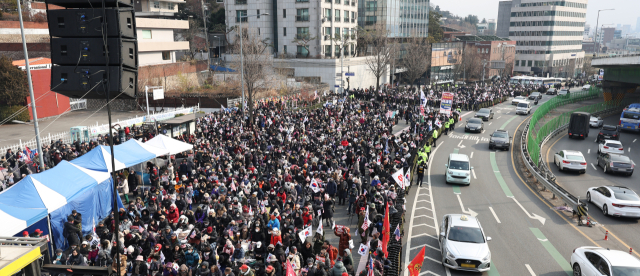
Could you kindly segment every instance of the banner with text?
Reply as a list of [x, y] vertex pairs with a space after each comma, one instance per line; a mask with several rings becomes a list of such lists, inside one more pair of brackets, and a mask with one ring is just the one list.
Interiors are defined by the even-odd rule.
[[444, 113], [448, 115], [451, 115], [451, 113], [453, 101], [454, 94], [450, 92], [443, 92], [442, 94], [440, 110], [439, 113]]

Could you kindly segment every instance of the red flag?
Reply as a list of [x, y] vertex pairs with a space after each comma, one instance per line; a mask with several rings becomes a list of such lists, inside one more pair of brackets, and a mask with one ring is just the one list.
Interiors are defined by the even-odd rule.
[[382, 244], [382, 250], [386, 259], [388, 256], [388, 251], [387, 249], [390, 237], [390, 233], [389, 214], [389, 207], [387, 202], [385, 209], [385, 214], [383, 226], [383, 230], [382, 235], [383, 235]]
[[425, 247], [423, 247], [416, 257], [412, 260], [408, 266], [408, 269], [410, 273], [410, 276], [419, 276], [424, 259], [425, 251]]
[[296, 274], [288, 258], [287, 257], [286, 268], [286, 276], [296, 276]]

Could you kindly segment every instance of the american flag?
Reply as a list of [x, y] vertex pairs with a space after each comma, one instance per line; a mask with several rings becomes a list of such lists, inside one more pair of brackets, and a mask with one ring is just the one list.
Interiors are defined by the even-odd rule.
[[374, 269], [373, 264], [371, 256], [369, 259], [368, 266], [368, 271], [367, 276], [374, 276]]

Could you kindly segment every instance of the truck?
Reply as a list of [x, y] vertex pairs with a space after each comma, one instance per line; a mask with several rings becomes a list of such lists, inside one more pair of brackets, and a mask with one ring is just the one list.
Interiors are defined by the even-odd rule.
[[590, 127], [589, 126], [589, 122], [591, 114], [587, 112], [575, 112], [571, 114], [568, 131], [569, 138], [587, 138], [589, 134]]

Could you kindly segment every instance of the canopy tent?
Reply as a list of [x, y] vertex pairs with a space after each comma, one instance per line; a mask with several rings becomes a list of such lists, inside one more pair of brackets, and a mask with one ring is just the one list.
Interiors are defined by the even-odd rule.
[[180, 140], [173, 139], [164, 135], [160, 134], [145, 143], [145, 144], [163, 149], [168, 150], [171, 155], [175, 154], [193, 149], [193, 145], [191, 144], [179, 141]]
[[[107, 172], [112, 172], [112, 167], [110, 149], [104, 146], [98, 146], [80, 157], [73, 160], [70, 162], [84, 168], [96, 171]], [[127, 167], [124, 162], [120, 161], [116, 151], [115, 166], [116, 171], [124, 169]], [[115, 153], [115, 147], [114, 150]]]
[[145, 150], [152, 153], [157, 157], [166, 155], [170, 154], [168, 149], [160, 148], [150, 145], [141, 142], [135, 139], [131, 139], [123, 144], [134, 143], [139, 146], [143, 148]]
[[[109, 173], [89, 170], [66, 161], [62, 161], [52, 169], [36, 174], [29, 175], [12, 187], [0, 193], [0, 218], [5, 223], [17, 222], [15, 226], [7, 227], [0, 227], [2, 236], [11, 236], [51, 214], [52, 235], [56, 244], [57, 248], [64, 248], [66, 241], [62, 235], [66, 218], [74, 209], [83, 215], [83, 233], [89, 233], [93, 226], [85, 222], [92, 221], [98, 222], [110, 214], [114, 197], [112, 182]], [[118, 206], [123, 206], [118, 196]], [[17, 229], [21, 226], [26, 226], [21, 229]]]

